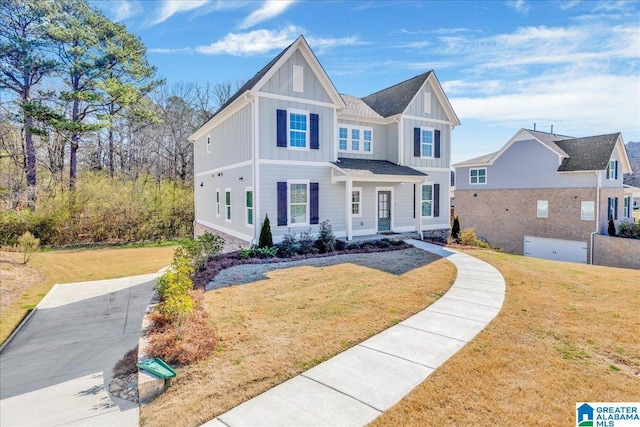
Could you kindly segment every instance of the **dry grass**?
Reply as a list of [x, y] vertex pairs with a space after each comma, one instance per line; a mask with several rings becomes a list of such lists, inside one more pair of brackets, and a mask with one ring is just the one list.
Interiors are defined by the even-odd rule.
[[[51, 251], [38, 253], [27, 266], [14, 262], [4, 262], [11, 257], [16, 262], [22, 255], [15, 253], [2, 253], [2, 261], [0, 267], [0, 287], [4, 304], [0, 313], [0, 343], [4, 341], [30, 309], [34, 308], [54, 284], [105, 279], [156, 272], [161, 268], [170, 264], [173, 257], [174, 245], [163, 247], [83, 249]], [[4, 299], [9, 293], [9, 288], [13, 297], [5, 306]], [[15, 290], [16, 282], [21, 282], [19, 290]]]
[[490, 425], [575, 425], [575, 403], [585, 401], [640, 401], [640, 341], [640, 275], [639, 271], [547, 261], [487, 251], [467, 251], [472, 255], [489, 262], [501, 271], [507, 282], [506, 300], [499, 316], [469, 344], [437, 370], [410, 394], [374, 422], [373, 426], [403, 425], [412, 426], [432, 425], [445, 426]]
[[[346, 263], [323, 267], [304, 266], [267, 272], [268, 279], [247, 285], [231, 287], [205, 293], [205, 303], [212, 317], [220, 342], [214, 353], [209, 358], [180, 370], [177, 378], [167, 392], [141, 408], [141, 424], [148, 426], [197, 426], [379, 332], [428, 306], [449, 288], [455, 277], [455, 268], [447, 261], [429, 255], [427, 261], [433, 262], [398, 276], [375, 269]], [[426, 254], [416, 249], [408, 249], [422, 257]]]

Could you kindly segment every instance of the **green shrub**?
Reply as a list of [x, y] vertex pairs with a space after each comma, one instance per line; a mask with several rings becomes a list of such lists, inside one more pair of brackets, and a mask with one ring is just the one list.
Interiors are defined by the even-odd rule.
[[23, 255], [23, 264], [27, 264], [31, 259], [38, 251], [40, 247], [40, 239], [36, 238], [28, 230], [17, 240], [17, 246], [19, 250]]
[[190, 237], [182, 239], [179, 243], [186, 251], [192, 262], [195, 269], [199, 270], [210, 260], [221, 253], [224, 246], [224, 240], [221, 236], [213, 234], [209, 232], [206, 232], [194, 239]]
[[277, 252], [276, 248], [272, 247], [267, 247], [261, 248], [253, 244], [250, 248], [242, 249], [238, 250], [238, 255], [240, 259], [259, 258], [265, 259], [266, 258], [272, 258], [276, 256]]
[[263, 222], [260, 233], [258, 247], [261, 248], [273, 248], [273, 240], [268, 215], [265, 215], [265, 219]]
[[640, 239], [640, 223], [631, 223], [626, 221], [622, 221], [624, 222], [619, 223], [617, 229], [619, 237], [627, 238]]
[[476, 246], [478, 241], [476, 233], [474, 228], [467, 228], [460, 231], [460, 242], [462, 245], [469, 246]]
[[608, 229], [608, 235], [614, 237], [612, 236], [616, 236], [616, 229], [615, 224], [613, 218], [609, 218]]
[[290, 258], [298, 253], [298, 240], [295, 232], [294, 232], [289, 229], [287, 233], [283, 236], [283, 240], [277, 245], [277, 252], [278, 256], [285, 258]]
[[459, 241], [460, 235], [460, 225], [458, 216], [455, 216], [451, 232], [451, 236], [456, 242]]
[[194, 303], [189, 295], [189, 291], [193, 288], [192, 276], [194, 272], [192, 260], [188, 252], [184, 247], [180, 246], [175, 251], [172, 263], [164, 274], [157, 279], [155, 289], [161, 297], [161, 301], [158, 305], [158, 311], [167, 317], [173, 324], [180, 325], [194, 307]]
[[316, 241], [316, 246], [321, 253], [334, 252], [336, 244], [336, 239], [334, 234], [332, 230], [332, 227], [328, 219], [320, 223], [318, 237]]
[[297, 252], [300, 254], [307, 254], [317, 252], [317, 250], [315, 247], [315, 239], [312, 234], [311, 229], [300, 233], [297, 244]]

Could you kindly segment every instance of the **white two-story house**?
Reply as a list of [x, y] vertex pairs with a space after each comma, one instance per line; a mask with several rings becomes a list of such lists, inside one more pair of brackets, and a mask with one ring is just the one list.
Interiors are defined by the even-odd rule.
[[311, 229], [315, 234], [319, 223], [328, 220], [337, 236], [349, 240], [354, 237], [389, 232], [422, 232], [444, 237], [450, 228], [449, 198], [451, 131], [460, 123], [432, 70], [361, 99], [338, 92], [304, 38], [300, 36], [239, 89], [190, 139], [194, 143], [195, 183], [195, 234], [208, 230], [226, 234], [256, 244], [264, 217], [269, 216], [274, 241], [278, 241], [290, 230], [297, 233]]

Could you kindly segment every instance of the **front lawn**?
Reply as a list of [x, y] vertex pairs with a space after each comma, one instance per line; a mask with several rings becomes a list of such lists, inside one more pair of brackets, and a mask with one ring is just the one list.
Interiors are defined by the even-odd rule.
[[529, 425], [562, 426], [575, 425], [575, 403], [595, 401], [625, 402], [640, 401], [640, 271], [549, 261], [488, 251], [471, 250], [467, 252], [494, 265], [504, 275], [507, 287], [505, 303], [501, 312], [476, 338], [437, 370], [410, 394], [374, 422], [372, 426], [409, 425], [465, 426], [470, 425]]
[[[181, 369], [169, 390], [149, 404], [141, 406], [141, 424], [147, 426], [197, 426], [251, 398], [380, 332], [428, 306], [448, 290], [455, 277], [455, 266], [432, 254], [413, 248], [404, 250], [332, 257], [334, 265], [315, 266], [306, 265], [266, 272], [267, 279], [207, 292], [204, 298], [220, 341], [216, 350], [205, 360]], [[416, 266], [408, 258], [420, 261], [420, 266], [397, 276], [372, 267], [376, 263], [381, 269], [404, 263]]]

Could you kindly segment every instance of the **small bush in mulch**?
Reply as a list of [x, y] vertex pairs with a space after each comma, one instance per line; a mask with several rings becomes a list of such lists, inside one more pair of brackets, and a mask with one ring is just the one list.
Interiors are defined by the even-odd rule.
[[213, 350], [217, 342], [216, 334], [202, 303], [203, 290], [189, 292], [195, 303], [195, 307], [178, 328], [168, 317], [155, 310], [149, 315], [152, 325], [146, 335], [149, 343], [145, 353], [150, 357], [159, 357], [170, 364], [182, 366], [192, 363], [210, 354]]
[[122, 359], [118, 361], [113, 369], [113, 376], [116, 377], [129, 375], [137, 372], [138, 352], [138, 346], [130, 350], [124, 355]]
[[315, 252], [302, 255], [297, 255], [289, 257], [261, 258], [254, 258], [244, 259], [236, 252], [223, 254], [210, 261], [199, 271], [194, 275], [194, 289], [204, 289], [209, 282], [223, 269], [242, 264], [262, 264], [267, 263], [295, 261], [314, 258], [345, 254], [368, 253], [405, 249], [411, 246], [401, 240], [394, 240], [384, 239], [380, 241], [376, 240], [350, 243], [345, 246], [340, 240], [337, 244], [334, 252], [324, 253], [319, 253]]

